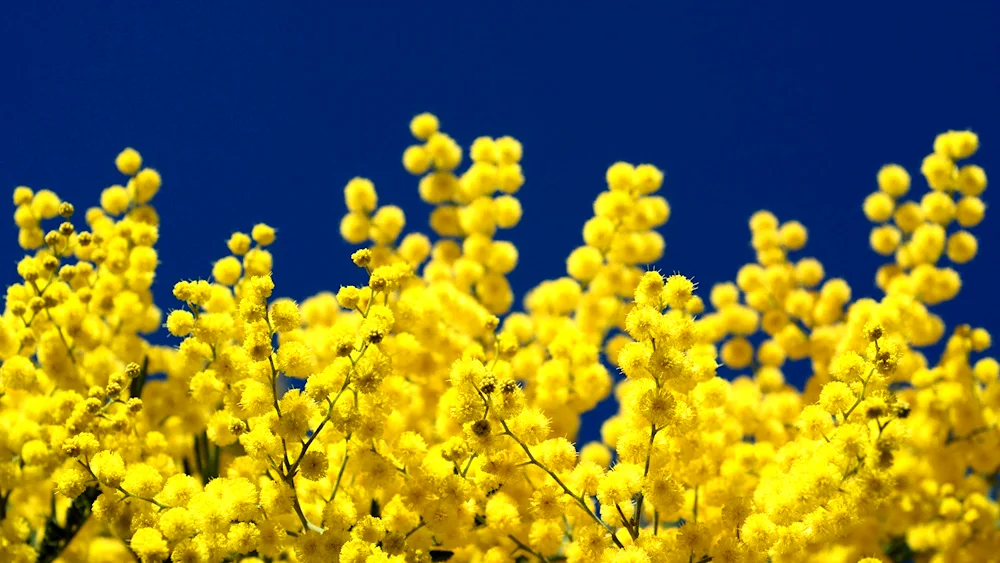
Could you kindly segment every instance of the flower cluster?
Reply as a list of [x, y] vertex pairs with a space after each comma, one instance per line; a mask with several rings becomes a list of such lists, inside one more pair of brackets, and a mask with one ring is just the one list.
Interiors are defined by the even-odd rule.
[[[877, 172], [878, 190], [864, 201], [874, 251], [894, 259], [876, 272], [880, 298], [855, 298], [845, 280], [828, 277], [819, 260], [804, 255], [806, 227], [760, 210], [749, 221], [755, 258], [702, 298], [690, 278], [654, 271], [665, 245], [658, 231], [672, 211], [660, 192], [664, 173], [650, 164], [613, 163], [562, 278], [542, 282], [526, 294], [519, 313], [507, 276], [519, 262], [516, 246], [496, 235], [521, 221], [522, 145], [512, 137], [480, 137], [472, 143], [462, 172], [463, 149], [428, 113], [409, 125], [416, 141], [401, 157], [431, 211], [432, 236], [408, 232], [402, 208], [381, 204], [373, 181], [357, 177], [346, 183], [341, 235], [358, 248], [349, 258], [368, 280], [301, 301], [276, 296], [272, 226], [234, 233], [206, 279], [177, 282], [167, 315], [152, 300], [159, 218], [151, 204], [162, 178], [131, 148], [115, 159], [127, 182], [106, 189], [79, 229], [74, 207], [49, 190], [14, 189], [15, 219], [25, 257], [16, 265], [20, 281], [8, 288], [0, 324], [0, 548], [1, 561], [401, 563], [565, 561], [569, 563], [991, 561], [1000, 550], [997, 495], [1000, 470], [1000, 363], [982, 354], [992, 342], [985, 328], [949, 326], [931, 308], [958, 295], [962, 280], [954, 267], [975, 258], [986, 176], [980, 167], [961, 163], [979, 148], [975, 133], [955, 130], [938, 136], [920, 171], [931, 189], [917, 201], [904, 201], [912, 182], [904, 167], [889, 164]], [[621, 409], [601, 427], [601, 441], [577, 445], [580, 416], [614, 391]], [[795, 368], [812, 373], [803, 391], [786, 384], [784, 372]], [[154, 346], [145, 337], [163, 325], [177, 344]], [[932, 361], [925, 350], [941, 342], [944, 353]]]

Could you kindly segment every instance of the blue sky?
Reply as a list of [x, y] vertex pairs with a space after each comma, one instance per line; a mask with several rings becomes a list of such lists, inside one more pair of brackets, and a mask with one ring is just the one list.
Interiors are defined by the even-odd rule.
[[[511, 279], [519, 296], [539, 280], [563, 275], [565, 255], [577, 245], [608, 165], [617, 160], [654, 163], [667, 172], [664, 190], [674, 214], [662, 231], [668, 244], [661, 269], [692, 275], [706, 292], [712, 283], [733, 278], [739, 265], [753, 259], [745, 220], [760, 207], [806, 224], [812, 237], [803, 254], [821, 258], [830, 274], [848, 278], [858, 295], [876, 295], [872, 276], [881, 259], [867, 249], [868, 228], [859, 204], [875, 186], [875, 172], [887, 161], [899, 162], [915, 173], [938, 131], [971, 127], [981, 135], [980, 166], [1000, 175], [1000, 73], [995, 72], [1000, 53], [1000, 5], [983, 2], [915, 2], [837, 3], [664, 2], [652, 4], [482, 3], [454, 4], [320, 3], [278, 7], [278, 3], [25, 3], [5, 7], [0, 23], [3, 86], [0, 90], [0, 186], [51, 188], [82, 208], [96, 203], [100, 189], [120, 181], [112, 160], [123, 146], [135, 146], [165, 179], [156, 203], [163, 218], [157, 300], [168, 309], [173, 280], [209, 276], [211, 263], [224, 254], [227, 235], [263, 220], [279, 228], [275, 275], [279, 293], [298, 298], [358, 280], [335, 228], [343, 211], [342, 187], [353, 175], [373, 178], [383, 201], [396, 203], [408, 211], [409, 229], [426, 229], [427, 206], [416, 196], [416, 182], [400, 166], [410, 116], [426, 110], [440, 115], [444, 129], [465, 146], [478, 135], [514, 135], [524, 143], [524, 221], [508, 237], [521, 247], [521, 262]], [[996, 329], [999, 223], [989, 214], [980, 228], [981, 255], [961, 270], [966, 286], [957, 301], [938, 308], [951, 326], [961, 321]], [[0, 250], [3, 283], [15, 281], [16, 229], [8, 220]], [[604, 407], [588, 420], [587, 437], [609, 410]]]

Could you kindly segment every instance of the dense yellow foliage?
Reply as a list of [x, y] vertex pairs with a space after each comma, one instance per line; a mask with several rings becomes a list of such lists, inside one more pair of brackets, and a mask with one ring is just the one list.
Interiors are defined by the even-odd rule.
[[[381, 203], [371, 181], [357, 177], [346, 184], [341, 235], [361, 247], [350, 258], [369, 278], [366, 287], [345, 286], [300, 302], [275, 297], [282, 275], [271, 263], [275, 229], [263, 224], [233, 235], [208, 280], [177, 282], [165, 318], [149, 292], [157, 265], [158, 216], [151, 204], [162, 178], [131, 148], [115, 159], [127, 182], [104, 190], [81, 231], [73, 206], [50, 191], [14, 190], [15, 218], [26, 255], [17, 265], [20, 282], [8, 288], [0, 329], [0, 561], [190, 562], [277, 561], [364, 563], [450, 561], [495, 563], [531, 560], [578, 563], [856, 561], [996, 562], [1000, 548], [995, 488], [1000, 464], [998, 362], [980, 354], [991, 345], [985, 329], [946, 323], [929, 308], [959, 294], [960, 275], [941, 261], [961, 264], [975, 257], [978, 240], [967, 231], [983, 219], [986, 174], [976, 165], [958, 164], [977, 150], [977, 135], [966, 131], [941, 134], [920, 170], [931, 190], [910, 201], [911, 176], [897, 164], [877, 171], [878, 190], [863, 203], [874, 251], [894, 258], [876, 273], [881, 299], [855, 298], [844, 279], [827, 279], [820, 261], [799, 255], [808, 238], [805, 226], [758, 211], [749, 222], [756, 259], [702, 297], [688, 277], [651, 271], [665, 244], [655, 229], [668, 221], [671, 208], [659, 192], [664, 176], [654, 165], [612, 164], [563, 278], [541, 283], [524, 297], [524, 312], [510, 313], [515, 300], [506, 276], [519, 261], [516, 246], [494, 237], [519, 223], [522, 145], [513, 138], [477, 138], [467, 152], [472, 163], [459, 173], [464, 151], [425, 113], [410, 123], [417, 143], [403, 152], [403, 166], [419, 178], [419, 195], [434, 207], [430, 220], [435, 237], [407, 233], [402, 209]], [[574, 444], [581, 416], [615, 389], [621, 410], [602, 426], [602, 443]], [[783, 368], [798, 361], [813, 374], [802, 393], [784, 382]], [[153, 346], [142, 337], [163, 325], [177, 341], [174, 347]], [[944, 353], [933, 363], [920, 350], [944, 340]], [[728, 381], [716, 375], [721, 363], [744, 375]], [[625, 375], [616, 387], [609, 365]]]

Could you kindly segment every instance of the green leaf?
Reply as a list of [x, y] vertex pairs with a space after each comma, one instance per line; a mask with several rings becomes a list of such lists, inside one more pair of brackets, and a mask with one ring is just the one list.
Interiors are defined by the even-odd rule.
[[913, 560], [916, 554], [907, 543], [905, 537], [899, 536], [891, 539], [888, 543], [883, 546], [883, 551], [886, 556], [896, 563], [901, 563]]
[[133, 398], [141, 398], [141, 394], [148, 377], [149, 356], [145, 356], [142, 363], [139, 375], [130, 382], [129, 391], [129, 396]]
[[7, 508], [8, 504], [8, 500], [11, 495], [13, 491], [9, 491], [4, 495], [0, 497], [0, 522], [7, 518], [6, 517]]
[[202, 478], [203, 484], [207, 484], [212, 480], [219, 477], [219, 465], [221, 448], [217, 445], [210, 442], [205, 431], [194, 436], [194, 456], [196, 468]]
[[38, 548], [38, 556], [35, 563], [50, 563], [56, 559], [69, 544], [86, 522], [91, 513], [93, 503], [100, 494], [100, 487], [93, 486], [86, 489], [83, 493], [73, 500], [66, 513], [65, 524], [60, 526], [53, 510], [46, 523], [44, 535]]
[[453, 556], [455, 552], [448, 550], [430, 550], [429, 554], [433, 562], [437, 562], [446, 561], [450, 560]]

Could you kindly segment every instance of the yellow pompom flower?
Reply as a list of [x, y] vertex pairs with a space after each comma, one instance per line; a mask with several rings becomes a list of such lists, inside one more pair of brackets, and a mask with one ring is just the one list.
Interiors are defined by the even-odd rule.
[[130, 202], [130, 197], [128, 191], [122, 186], [116, 185], [108, 188], [103, 191], [100, 197], [101, 207], [108, 213], [112, 215], [118, 215], [123, 213], [127, 208]]
[[635, 167], [632, 179], [635, 187], [640, 194], [646, 195], [654, 193], [661, 188], [664, 178], [664, 173], [654, 165], [650, 164], [641, 164]]
[[129, 465], [122, 482], [121, 487], [133, 495], [143, 498], [151, 498], [158, 494], [163, 486], [163, 478], [156, 469], [146, 464], [139, 463]]
[[958, 160], [967, 158], [973, 155], [978, 149], [979, 144], [978, 135], [972, 131], [965, 130], [961, 131], [950, 131], [941, 134], [936, 137], [933, 145], [935, 153], [954, 160]]
[[0, 381], [6, 387], [10, 389], [26, 389], [32, 386], [36, 380], [36, 368], [30, 359], [20, 356], [14, 356], [9, 358], [0, 365]]
[[115, 164], [118, 170], [123, 174], [129, 176], [135, 175], [140, 168], [142, 163], [142, 158], [138, 151], [130, 147], [127, 147], [119, 153], [115, 160]]
[[955, 204], [951, 196], [943, 192], [933, 191], [926, 194], [921, 201], [921, 208], [925, 216], [932, 221], [946, 226], [954, 217], [955, 213]]
[[504, 136], [499, 138], [495, 139], [495, 148], [497, 156], [497, 162], [501, 165], [510, 165], [518, 163], [521, 159], [523, 152], [521, 143], [512, 137], [508, 136]]
[[370, 238], [377, 243], [385, 244], [389, 244], [395, 241], [399, 236], [405, 225], [405, 215], [401, 208], [394, 206], [382, 206], [374, 215], [371, 220], [370, 227]]
[[[988, 560], [998, 549], [995, 519], [1000, 510], [986, 480], [1000, 467], [1000, 437], [995, 428], [1000, 363], [990, 356], [991, 327], [969, 326], [933, 306], [957, 297], [979, 242], [969, 230], [984, 219], [986, 174], [976, 164], [955, 164], [979, 147], [974, 133], [952, 131], [939, 136], [922, 169], [933, 191], [907, 202], [911, 179], [897, 164], [877, 170], [878, 190], [864, 202], [873, 250], [890, 258], [876, 270], [876, 295], [857, 295], [843, 278], [828, 278], [818, 258], [790, 256], [808, 242], [806, 226], [761, 209], [749, 217], [749, 259], [703, 296], [690, 276], [661, 274], [653, 267], [667, 243], [657, 230], [671, 215], [657, 167], [615, 162], [565, 265], [567, 276], [538, 284], [518, 301], [508, 278], [523, 251], [496, 234], [521, 222], [522, 145], [512, 137], [477, 137], [463, 166], [463, 148], [427, 113], [410, 124], [421, 143], [406, 148], [402, 158], [421, 198], [434, 205], [429, 219], [437, 240], [417, 231], [402, 237], [407, 218], [399, 206], [380, 204], [372, 182], [356, 177], [345, 186], [341, 235], [359, 247], [338, 258], [349, 278], [300, 302], [280, 297], [282, 276], [271, 250], [275, 229], [263, 224], [231, 236], [207, 279], [177, 282], [166, 305], [151, 293], [159, 265], [159, 216], [150, 203], [161, 177], [127, 149], [115, 160], [128, 186], [112, 186], [85, 215], [86, 226], [71, 224], [75, 207], [48, 190], [14, 189], [14, 219], [23, 248], [0, 321], [0, 484], [1, 497], [0, 560], [31, 561], [41, 556], [70, 560], [278, 561], [371, 563], [452, 558], [490, 563], [528, 558], [630, 563], [881, 557], [880, 546], [900, 543], [929, 559]], [[579, 444], [584, 415], [613, 394], [619, 410], [600, 425], [600, 442]], [[46, 521], [76, 530], [81, 502], [93, 516], [67, 545], [31, 542]], [[175, 341], [165, 347], [145, 337], [162, 323]], [[798, 373], [810, 374], [802, 390], [791, 384]]]
[[402, 157], [403, 167], [410, 173], [416, 175], [424, 174], [430, 167], [432, 163], [431, 159], [424, 147], [420, 145], [412, 145], [405, 150]]
[[606, 173], [606, 180], [609, 188], [613, 191], [626, 192], [630, 192], [635, 185], [635, 176], [636, 172], [634, 166], [625, 162], [616, 162], [609, 167]]
[[501, 228], [508, 229], [515, 227], [520, 222], [522, 215], [522, 208], [519, 200], [513, 196], [507, 195], [497, 197], [494, 201], [493, 212], [496, 219], [497, 226]]
[[805, 287], [812, 287], [819, 284], [823, 279], [826, 274], [820, 261], [813, 258], [804, 258], [795, 264], [795, 278]]
[[293, 341], [283, 343], [279, 348], [277, 354], [276, 365], [277, 369], [290, 377], [305, 378], [315, 371], [315, 359], [311, 350], [304, 343]]
[[239, 256], [245, 254], [250, 250], [251, 242], [250, 236], [241, 232], [236, 232], [231, 235], [227, 243], [227, 246], [232, 253]]
[[149, 202], [160, 189], [162, 181], [160, 174], [155, 170], [150, 168], [146, 168], [139, 171], [129, 183], [131, 188], [133, 199], [140, 204]]
[[301, 313], [298, 304], [294, 301], [290, 299], [278, 299], [271, 304], [270, 313], [270, 320], [275, 331], [280, 332], [288, 332], [300, 327], [301, 322]]
[[52, 219], [58, 215], [61, 202], [58, 196], [52, 191], [43, 189], [35, 193], [33, 198], [30, 203], [31, 210], [37, 216], [43, 219]]
[[877, 174], [877, 182], [881, 191], [894, 198], [899, 198], [906, 194], [910, 188], [911, 179], [909, 174], [902, 166], [895, 164], [887, 164], [880, 169]]
[[747, 367], [752, 362], [753, 356], [753, 348], [749, 341], [744, 338], [734, 338], [727, 341], [722, 347], [720, 354], [720, 358], [725, 365], [733, 369], [741, 369]]
[[898, 228], [891, 225], [882, 225], [873, 228], [870, 235], [870, 244], [873, 250], [882, 255], [891, 255], [897, 248], [902, 240], [902, 235]]
[[413, 118], [410, 123], [410, 130], [414, 137], [421, 140], [426, 140], [432, 135], [438, 131], [439, 127], [439, 122], [437, 117], [429, 113], [421, 113]]
[[960, 168], [958, 172], [957, 179], [958, 187], [962, 194], [967, 196], [974, 197], [981, 195], [986, 188], [987, 184], [987, 178], [984, 170], [980, 167], [976, 165], [968, 165]]
[[955, 213], [957, 222], [963, 227], [973, 227], [977, 225], [982, 221], [985, 214], [985, 206], [980, 198], [973, 196], [967, 196], [959, 200], [957, 204]]
[[260, 223], [253, 226], [251, 233], [251, 238], [261, 247], [273, 244], [276, 237], [275, 229], [263, 223]]
[[119, 486], [126, 475], [125, 465], [119, 453], [107, 450], [103, 450], [95, 454], [90, 463], [90, 468], [101, 483], [111, 487], [115, 487]]
[[695, 284], [687, 278], [681, 275], [676, 274], [668, 277], [665, 281], [661, 296], [664, 303], [672, 308], [679, 309], [684, 307], [693, 295]]
[[359, 213], [363, 214], [372, 212], [376, 209], [378, 200], [374, 185], [371, 181], [365, 178], [356, 177], [349, 181], [344, 189], [345, 200], [348, 210], [353, 213]]
[[972, 260], [978, 252], [978, 242], [975, 236], [966, 231], [957, 231], [948, 237], [947, 246], [947, 256], [951, 261], [959, 264], [963, 264]]
[[14, 189], [13, 196], [13, 201], [14, 205], [20, 207], [30, 204], [35, 195], [31, 188], [24, 186], [19, 186]]
[[232, 286], [236, 284], [242, 274], [242, 265], [240, 260], [234, 256], [227, 256], [214, 263], [212, 270], [212, 276], [217, 282], [228, 286]]
[[805, 246], [807, 239], [807, 232], [804, 226], [799, 221], [791, 221], [782, 225], [779, 230], [779, 234], [783, 246], [789, 250], [799, 250]]
[[168, 546], [161, 533], [154, 528], [145, 527], [138, 529], [129, 541], [129, 546], [134, 553], [139, 556], [142, 563], [158, 563], [165, 560], [168, 556], [170, 552]]
[[887, 221], [892, 215], [895, 204], [892, 198], [887, 194], [883, 192], [876, 192], [871, 194], [865, 199], [863, 207], [864, 214], [870, 221], [878, 223]]
[[360, 213], [349, 213], [343, 216], [340, 225], [340, 235], [347, 241], [354, 244], [359, 244], [368, 239], [370, 224], [367, 216]]

